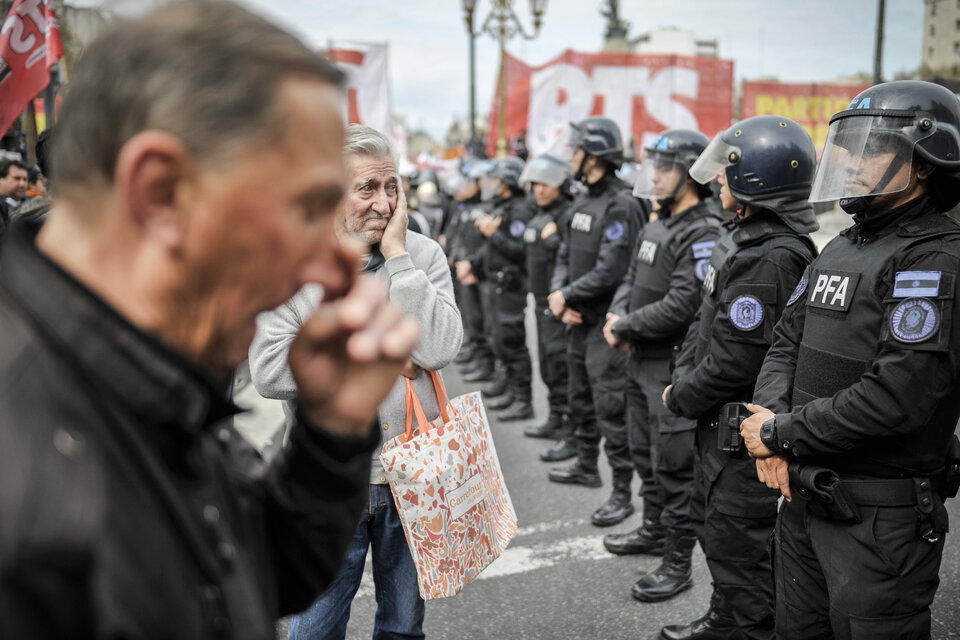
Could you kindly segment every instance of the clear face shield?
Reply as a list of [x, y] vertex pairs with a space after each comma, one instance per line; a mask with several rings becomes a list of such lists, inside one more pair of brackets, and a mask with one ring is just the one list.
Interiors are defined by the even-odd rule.
[[932, 134], [936, 127], [933, 120], [921, 114], [907, 112], [885, 111], [882, 115], [838, 114], [831, 123], [823, 153], [819, 163], [810, 196], [810, 202], [821, 202], [859, 198], [897, 192], [906, 189], [910, 181], [913, 154], [916, 143]]
[[522, 187], [526, 187], [533, 183], [537, 183], [544, 184], [555, 187], [560, 187], [570, 174], [569, 167], [563, 162], [541, 156], [532, 159], [526, 164], [519, 178], [519, 183]]
[[677, 153], [646, 148], [641, 162], [638, 167], [633, 192], [634, 197], [660, 201], [669, 198], [675, 199], [685, 194], [687, 183], [687, 165], [678, 159]]
[[691, 178], [701, 184], [709, 184], [720, 174], [724, 172], [727, 167], [737, 163], [742, 156], [741, 149], [738, 145], [726, 143], [722, 138], [722, 134], [717, 134], [691, 167], [689, 173]]
[[499, 178], [495, 178], [488, 176], [484, 176], [479, 179], [479, 185], [481, 200], [485, 202], [490, 202], [499, 196], [502, 191], [502, 182]]

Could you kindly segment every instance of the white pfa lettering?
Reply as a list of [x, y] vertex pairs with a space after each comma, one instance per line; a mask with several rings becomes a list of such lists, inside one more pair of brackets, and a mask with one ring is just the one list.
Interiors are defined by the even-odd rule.
[[831, 306], [837, 306], [844, 307], [846, 304], [846, 298], [849, 282], [849, 277], [835, 275], [819, 274], [817, 281], [810, 299], [811, 302], [817, 302], [819, 297], [819, 303]]
[[579, 232], [589, 233], [592, 225], [592, 217], [587, 214], [576, 212], [571, 221], [571, 229]]
[[657, 244], [643, 239], [638, 254], [638, 259], [648, 264], [652, 264], [654, 260], [657, 247]]

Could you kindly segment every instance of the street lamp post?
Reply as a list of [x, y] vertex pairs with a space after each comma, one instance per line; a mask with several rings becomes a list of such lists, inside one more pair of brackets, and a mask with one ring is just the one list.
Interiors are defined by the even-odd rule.
[[474, 130], [475, 97], [474, 80], [474, 39], [482, 34], [487, 33], [498, 40], [500, 57], [498, 80], [499, 96], [498, 138], [496, 148], [496, 157], [503, 157], [507, 155], [508, 144], [506, 136], [506, 81], [505, 48], [506, 41], [517, 35], [529, 40], [534, 39], [539, 33], [542, 19], [546, 6], [546, 0], [528, 0], [533, 18], [533, 32], [527, 33], [512, 7], [513, 0], [491, 0], [493, 6], [479, 29], [475, 32], [473, 16], [478, 0], [461, 0], [470, 38], [471, 90], [471, 135]]

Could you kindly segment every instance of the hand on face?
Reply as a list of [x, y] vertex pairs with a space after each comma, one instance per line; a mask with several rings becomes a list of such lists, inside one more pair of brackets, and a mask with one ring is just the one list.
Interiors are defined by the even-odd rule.
[[397, 205], [383, 233], [380, 243], [380, 249], [386, 259], [405, 253], [406, 249], [405, 245], [408, 222], [408, 214], [406, 198], [403, 189], [399, 189], [398, 194]]
[[310, 423], [335, 435], [349, 437], [360, 437], [367, 433], [381, 403], [407, 365], [409, 356], [419, 339], [420, 330], [416, 322], [388, 301], [384, 285], [373, 278], [359, 278], [345, 296], [333, 302], [325, 302], [301, 328], [290, 347], [289, 362], [297, 386], [301, 411]]

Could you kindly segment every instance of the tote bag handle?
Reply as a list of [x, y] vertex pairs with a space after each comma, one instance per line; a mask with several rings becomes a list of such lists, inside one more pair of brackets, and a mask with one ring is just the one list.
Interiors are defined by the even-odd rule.
[[[404, 377], [406, 390], [406, 421], [405, 442], [412, 438], [412, 422], [415, 414], [422, 434], [429, 431], [429, 423], [426, 418], [422, 405], [410, 379]], [[453, 408], [441, 377], [437, 371], [429, 371], [440, 410], [440, 414], [445, 424], [450, 421], [450, 413], [455, 411]]]

